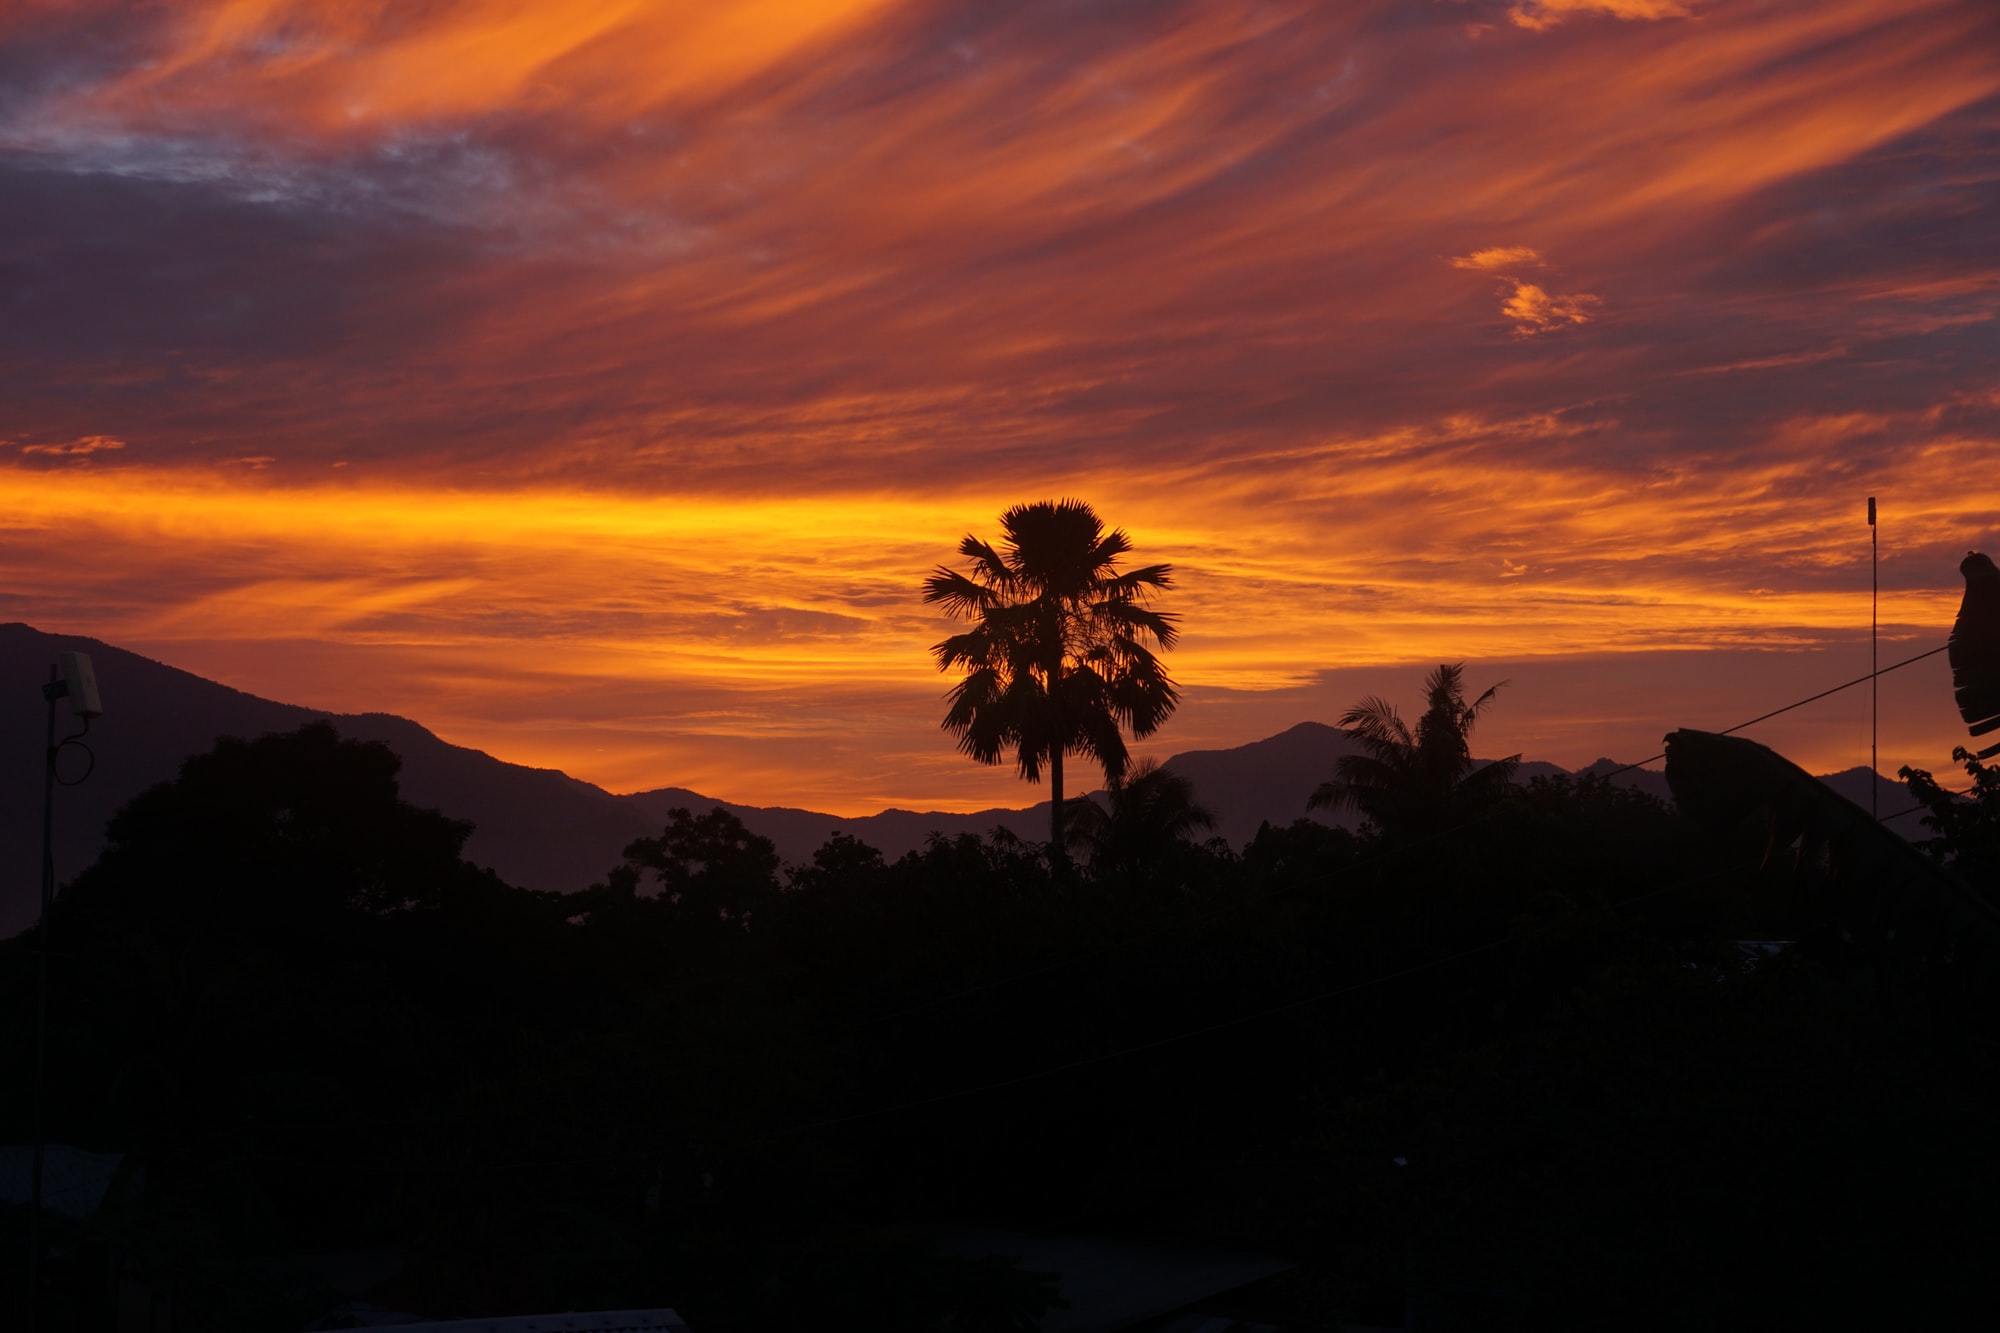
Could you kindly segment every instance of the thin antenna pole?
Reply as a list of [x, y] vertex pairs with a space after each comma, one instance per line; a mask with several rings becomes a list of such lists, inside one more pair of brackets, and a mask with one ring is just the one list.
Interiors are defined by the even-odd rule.
[[53, 796], [56, 783], [56, 701], [61, 682], [58, 667], [51, 663], [43, 693], [47, 703], [47, 728], [40, 906], [36, 945], [36, 984], [35, 1037], [32, 1102], [30, 1206], [28, 1224], [28, 1278], [25, 1328], [32, 1333], [39, 1327], [43, 1252], [42, 1224], [45, 1161], [44, 1103], [45, 1099], [50, 918], [54, 889], [54, 866], [52, 846]]
[[1867, 515], [1871, 538], [1871, 746], [1870, 779], [1871, 815], [1879, 821], [1878, 767], [1879, 713], [1879, 667], [1878, 648], [1879, 626], [1878, 614], [1879, 596], [1879, 551], [1876, 497], [1870, 496], [1867, 501]]

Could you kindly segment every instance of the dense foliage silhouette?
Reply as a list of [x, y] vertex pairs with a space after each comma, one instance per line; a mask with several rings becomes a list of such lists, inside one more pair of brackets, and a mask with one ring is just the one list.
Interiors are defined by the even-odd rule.
[[1020, 776], [1037, 782], [1046, 763], [1052, 796], [1050, 854], [1061, 863], [1065, 848], [1064, 758], [1073, 751], [1097, 759], [1110, 782], [1122, 777], [1129, 758], [1123, 732], [1142, 738], [1154, 733], [1175, 710], [1178, 692], [1150, 645], [1170, 649], [1177, 635], [1173, 617], [1150, 607], [1152, 597], [1171, 583], [1171, 565], [1157, 564], [1120, 572], [1116, 563], [1132, 549], [1123, 530], [1108, 531], [1088, 503], [1066, 499], [1017, 505], [1002, 513], [999, 548], [968, 534], [958, 549], [972, 561], [969, 574], [941, 566], [925, 580], [924, 599], [975, 625], [933, 647], [940, 670], [964, 670], [965, 677], [949, 691], [944, 728], [958, 737], [960, 750], [982, 763], [998, 763], [1011, 749]]
[[1507, 792], [1519, 764], [1519, 755], [1475, 767], [1469, 738], [1484, 709], [1504, 683], [1491, 687], [1469, 705], [1464, 701], [1463, 664], [1442, 664], [1424, 680], [1425, 708], [1414, 729], [1405, 722], [1391, 703], [1377, 696], [1365, 697], [1338, 720], [1363, 747], [1362, 753], [1342, 756], [1336, 763], [1336, 775], [1311, 793], [1309, 809], [1358, 808], [1379, 831], [1415, 835], [1443, 828], [1480, 812]]
[[1083, 797], [1070, 804], [1067, 835], [1070, 849], [1082, 852], [1097, 875], [1133, 878], [1169, 871], [1173, 863], [1184, 860], [1194, 833], [1214, 828], [1214, 816], [1196, 800], [1192, 782], [1146, 758], [1111, 783], [1102, 803], [1095, 797]]
[[1964, 747], [1954, 747], [1953, 759], [1962, 766], [1971, 784], [1963, 793], [1946, 788], [1927, 770], [1905, 766], [1898, 771], [1913, 796], [1927, 811], [1923, 822], [1935, 835], [1924, 843], [1926, 851], [1941, 864], [1950, 866], [1990, 893], [2000, 889], [2000, 767], [1989, 766]]
[[[463, 828], [395, 799], [393, 754], [309, 731], [222, 746], [121, 813], [110, 852], [58, 900], [51, 1114], [57, 1140], [126, 1154], [144, 1181], [58, 1236], [51, 1291], [60, 1327], [111, 1329], [117, 1276], [140, 1272], [173, 1290], [178, 1325], [228, 1332], [338, 1320], [349, 1307], [299, 1256], [361, 1250], [395, 1260], [368, 1300], [434, 1317], [673, 1304], [699, 1331], [1032, 1329], [1054, 1295], [1045, 1276], [938, 1251], [927, 1222], [1163, 1237], [1293, 1256], [1300, 1270], [1256, 1295], [1271, 1323], [1328, 1330], [1340, 1320], [1477, 1328], [1906, 1325], [1978, 1308], [1995, 1226], [1990, 1072], [1962, 1047], [1930, 1046], [1881, 1020], [1867, 977], [1834, 952], [1749, 961], [1733, 940], [1806, 936], [1818, 907], [1733, 835], [1693, 829], [1658, 801], [1596, 780], [1541, 780], [1501, 792], [1479, 820], [1419, 837], [1267, 825], [1241, 852], [1184, 837], [1151, 863], [1096, 858], [1062, 876], [1043, 845], [1006, 836], [942, 838], [894, 862], [848, 837], [787, 868], [725, 811], [677, 811], [593, 888], [566, 895], [519, 891], [456, 859]], [[26, 1043], [28, 958], [0, 948], [0, 1040]], [[22, 1135], [24, 1090], [0, 1083], [0, 1134]]]

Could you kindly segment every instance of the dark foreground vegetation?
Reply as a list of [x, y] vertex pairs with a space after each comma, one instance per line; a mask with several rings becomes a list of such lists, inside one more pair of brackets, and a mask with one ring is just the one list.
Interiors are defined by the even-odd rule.
[[[54, 922], [51, 1139], [128, 1156], [143, 1173], [85, 1224], [56, 1227], [46, 1327], [108, 1330], [120, 1273], [172, 1287], [178, 1329], [304, 1329], [343, 1305], [298, 1256], [381, 1248], [409, 1260], [371, 1300], [436, 1316], [675, 1305], [698, 1331], [1031, 1329], [1050, 1292], [1035, 1274], [936, 1253], [922, 1227], [935, 1220], [1181, 1239], [1286, 1255], [1300, 1267], [1258, 1295], [1268, 1319], [1305, 1330], [1358, 1322], [1480, 1328], [1909, 1327], [1982, 1308], [2000, 1227], [1990, 1060], [1976, 1038], [1947, 1024], [1891, 1022], [1803, 881], [1765, 859], [1760, 830], [1710, 835], [1644, 796], [1594, 782], [1536, 781], [1474, 817], [1418, 837], [1354, 836], [1309, 822], [1264, 830], [1247, 849], [1097, 835], [1121, 854], [1053, 874], [1042, 848], [1003, 837], [941, 841], [896, 863], [841, 837], [792, 870], [725, 812], [682, 813], [587, 892], [552, 896], [513, 889], [458, 859], [466, 827], [397, 800], [394, 755], [320, 728], [217, 748], [116, 818], [107, 854], [62, 895]], [[24, 938], [0, 949], [7, 1051], [29, 1050], [33, 961]], [[8, 1078], [0, 1135], [27, 1139], [27, 1079]], [[1754, 962], [1738, 939], [1803, 941]], [[6, 1253], [26, 1246], [10, 1210]]]

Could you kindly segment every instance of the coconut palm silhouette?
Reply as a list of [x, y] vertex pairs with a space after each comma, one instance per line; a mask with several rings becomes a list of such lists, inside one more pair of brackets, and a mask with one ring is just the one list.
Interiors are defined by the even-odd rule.
[[1192, 781], [1147, 758], [1136, 764], [1120, 779], [1112, 782], [1107, 793], [1108, 808], [1088, 796], [1072, 802], [1068, 833], [1069, 845], [1087, 854], [1094, 874], [1137, 879], [1169, 846], [1189, 840], [1194, 833], [1214, 828], [1214, 814], [1195, 800]]
[[1063, 867], [1064, 757], [1074, 752], [1097, 760], [1110, 783], [1122, 778], [1129, 760], [1124, 732], [1141, 739], [1155, 732], [1177, 707], [1177, 690], [1149, 643], [1165, 650], [1178, 637], [1173, 617], [1147, 605], [1158, 591], [1169, 586], [1171, 566], [1158, 563], [1120, 573], [1116, 564], [1132, 547], [1123, 530], [1109, 530], [1087, 502], [1064, 499], [1016, 505], [1001, 515], [1002, 535], [997, 548], [968, 534], [958, 550], [972, 561], [968, 573], [940, 565], [925, 581], [923, 599], [974, 625], [932, 648], [941, 671], [963, 669], [967, 675], [948, 692], [943, 728], [957, 736], [959, 749], [981, 763], [996, 764], [1011, 750], [1020, 777], [1035, 783], [1048, 768], [1052, 798], [1050, 858]]
[[1505, 791], [1519, 765], [1519, 754], [1475, 768], [1468, 740], [1484, 708], [1506, 682], [1493, 685], [1469, 705], [1464, 701], [1463, 664], [1441, 664], [1424, 681], [1426, 708], [1413, 730], [1390, 703], [1376, 695], [1362, 699], [1338, 720], [1362, 746], [1362, 752], [1341, 757], [1335, 765], [1335, 777], [1317, 787], [1308, 800], [1309, 808], [1357, 808], [1383, 833], [1400, 834], [1431, 832], [1477, 812]]

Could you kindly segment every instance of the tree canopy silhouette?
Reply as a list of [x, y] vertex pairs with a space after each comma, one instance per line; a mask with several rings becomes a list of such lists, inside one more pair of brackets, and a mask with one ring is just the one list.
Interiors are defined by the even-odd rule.
[[1214, 828], [1214, 814], [1195, 800], [1193, 784], [1187, 778], [1145, 758], [1109, 787], [1109, 808], [1088, 797], [1075, 801], [1068, 832], [1071, 844], [1087, 854], [1094, 871], [1100, 875], [1136, 878], [1169, 848], [1190, 841], [1193, 833]]
[[[363, 1305], [293, 1276], [312, 1255], [395, 1250], [405, 1266], [379, 1294], [413, 1316], [674, 1305], [699, 1329], [904, 1333], [1031, 1327], [1059, 1288], [1021, 1264], [952, 1255], [905, 1220], [924, 1216], [1164, 1218], [1165, 1239], [1293, 1255], [1301, 1275], [1242, 1297], [1259, 1322], [1317, 1328], [1342, 1309], [1383, 1324], [1420, 1307], [1446, 1326], [1569, 1326], [1670, 1292], [1677, 1304], [1639, 1326], [1812, 1323], [1977, 1326], [2000, 1164], [1970, 1013], [1964, 933], [1897, 930], [1916, 1025], [1878, 1015], [1849, 938], [1811, 946], [1829, 899], [1788, 891], [1691, 834], [1687, 812], [1601, 780], [1540, 779], [1410, 856], [1366, 856], [1354, 835], [1308, 821], [1262, 830], [1242, 852], [1194, 842], [1186, 790], [1134, 759], [1113, 792], [1091, 866], [1106, 892], [1069, 892], [1037, 843], [963, 834], [890, 861], [851, 837], [833, 836], [780, 890], [772, 847], [726, 812], [674, 812], [594, 889], [566, 896], [514, 890], [455, 856], [466, 826], [399, 801], [393, 753], [315, 729], [221, 746], [122, 812], [105, 858], [57, 900], [49, 1137], [128, 1153], [126, 1175], [89, 1222], [61, 1221], [51, 1251], [49, 1328], [110, 1329], [134, 1272], [170, 1293], [179, 1326], [224, 1332], [351, 1325]], [[26, 1046], [37, 957], [0, 946], [0, 1045]], [[32, 1109], [18, 1081], [0, 1080], [0, 1142], [26, 1134]], [[1438, 712], [1462, 740], [1470, 713], [1447, 671]], [[1908, 1209], [1911, 1174], [1955, 1184], [1934, 1208]], [[1800, 940], [1780, 957], [1743, 962], [1741, 938]], [[20, 1238], [21, 1212], [0, 1206], [0, 1237]]]
[[223, 738], [210, 753], [189, 757], [176, 779], [136, 796], [108, 825], [106, 852], [62, 896], [65, 914], [112, 912], [137, 923], [180, 930], [208, 929], [254, 917], [312, 922], [349, 910], [384, 913], [435, 903], [446, 888], [474, 872], [459, 857], [472, 825], [402, 801], [396, 778], [402, 760], [381, 743], [342, 740], [331, 724], [320, 720], [295, 731], [247, 740]]
[[753, 916], [770, 905], [779, 890], [777, 877], [780, 861], [772, 841], [749, 831], [737, 816], [719, 806], [699, 817], [683, 806], [669, 810], [667, 825], [659, 837], [636, 839], [624, 849], [625, 864], [610, 873], [613, 892], [634, 893], [643, 872], [651, 871], [658, 881], [660, 901], [678, 917], [690, 923], [748, 929]]
[[1519, 764], [1519, 754], [1475, 769], [1468, 740], [1484, 708], [1506, 681], [1492, 686], [1469, 705], [1464, 701], [1463, 664], [1442, 664], [1424, 679], [1426, 706], [1413, 731], [1391, 703], [1375, 695], [1364, 698], [1340, 717], [1338, 725], [1349, 730], [1362, 747], [1362, 753], [1343, 756], [1336, 762], [1335, 777], [1316, 788], [1308, 802], [1310, 808], [1357, 808], [1384, 833], [1410, 833], [1437, 829], [1486, 806], [1507, 789]]
[[1116, 564], [1132, 547], [1123, 530], [1106, 532], [1104, 522], [1086, 502], [1067, 499], [1016, 505], [1003, 513], [998, 548], [968, 534], [958, 548], [972, 563], [968, 573], [941, 566], [925, 580], [924, 598], [974, 626], [933, 646], [940, 670], [963, 669], [967, 674], [950, 692], [943, 727], [957, 736], [960, 750], [982, 763], [997, 764], [1011, 749], [1020, 777], [1035, 783], [1048, 767], [1052, 795], [1051, 856], [1063, 861], [1064, 755], [1077, 752], [1099, 761], [1109, 781], [1121, 779], [1129, 759], [1124, 731], [1140, 739], [1153, 733], [1175, 711], [1178, 693], [1151, 646], [1170, 649], [1177, 635], [1174, 618], [1147, 605], [1157, 591], [1170, 585], [1171, 565], [1154, 564], [1120, 573]]

